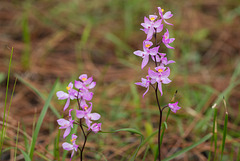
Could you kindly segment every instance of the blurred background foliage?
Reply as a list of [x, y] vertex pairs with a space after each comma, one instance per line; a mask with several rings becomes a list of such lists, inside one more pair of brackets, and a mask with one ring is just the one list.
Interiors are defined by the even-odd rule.
[[[16, 74], [22, 79], [18, 80], [9, 117], [9, 123], [13, 128], [9, 128], [7, 132], [8, 138], [4, 146], [14, 145], [14, 137], [16, 133], [17, 123], [20, 122], [20, 129], [24, 129], [31, 136], [34, 121], [39, 116], [45, 100], [55, 80], [61, 78], [56, 91], [65, 89], [68, 83], [76, 79], [81, 74], [86, 73], [93, 76], [97, 83], [93, 100], [94, 110], [101, 114], [102, 130], [107, 131], [129, 127], [140, 130], [147, 137], [157, 128], [158, 120], [158, 111], [152, 89], [143, 100], [142, 95], [146, 89], [136, 87], [134, 84], [147, 74], [147, 68], [140, 70], [141, 58], [133, 55], [133, 51], [142, 49], [142, 42], [145, 38], [145, 34], [140, 29], [144, 16], [151, 14], [158, 14], [157, 7], [160, 6], [174, 15], [169, 21], [175, 25], [170, 28], [170, 37], [175, 37], [174, 46], [176, 50], [167, 50], [162, 44], [161, 51], [167, 53], [169, 59], [176, 60], [175, 64], [170, 64], [172, 83], [163, 87], [164, 94], [161, 98], [161, 104], [164, 105], [168, 103], [177, 89], [178, 91], [176, 99], [182, 108], [178, 113], [169, 115], [168, 126], [163, 143], [163, 156], [166, 157], [198, 140], [211, 131], [213, 114], [211, 106], [217, 102], [218, 113], [219, 145], [222, 137], [221, 133], [223, 129], [225, 111], [222, 104], [222, 98], [225, 97], [229, 114], [228, 131], [224, 156], [224, 160], [233, 160], [240, 157], [240, 135], [239, 131], [240, 125], [240, 55], [240, 2], [236, 0], [212, 0], [206, 1], [198, 0], [194, 1], [188, 0], [181, 1], [167, 0], [158, 1], [134, 0], [25, 0], [20, 1], [14, 0], [0, 0], [0, 81], [1, 85], [0, 98], [3, 102], [6, 84], [6, 79], [9, 59], [12, 46], [14, 50], [10, 86], [11, 91]], [[100, 134], [89, 137], [85, 157], [89, 160], [127, 160], [139, 143], [139, 139], [134, 135], [128, 133], [120, 132], [116, 134]], [[39, 134], [36, 151], [45, 156], [50, 160], [54, 160], [54, 140], [57, 136], [58, 131], [56, 121], [56, 114], [49, 110], [45, 118]], [[176, 159], [177, 160], [207, 160], [208, 151], [211, 150], [210, 143], [206, 142]], [[142, 160], [144, 153], [148, 155], [146, 160], [153, 160], [157, 138], [155, 137], [143, 148], [139, 152], [138, 160]], [[50, 104], [61, 114], [65, 101], [58, 101], [55, 96]], [[12, 153], [4, 152], [0, 160], [7, 160], [12, 157]], [[19, 135], [19, 146], [24, 145], [23, 136]], [[35, 155], [35, 160], [44, 160], [39, 155]], [[37, 89], [44, 97], [40, 97], [33, 88]], [[1, 112], [4, 104], [0, 102]], [[60, 139], [60, 144], [65, 140]]]

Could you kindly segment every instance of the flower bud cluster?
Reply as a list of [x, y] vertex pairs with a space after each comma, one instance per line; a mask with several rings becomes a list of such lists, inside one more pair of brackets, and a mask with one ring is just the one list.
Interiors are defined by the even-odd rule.
[[[154, 87], [156, 89], [157, 87], [159, 91], [163, 96], [162, 86], [163, 84], [167, 84], [171, 82], [172, 81], [168, 78], [170, 74], [170, 68], [166, 65], [173, 63], [175, 63], [175, 61], [167, 59], [166, 53], [163, 53], [159, 52], [160, 48], [160, 44], [163, 43], [166, 47], [170, 49], [174, 49], [175, 48], [169, 45], [176, 39], [174, 38], [170, 38], [169, 33], [169, 31], [164, 24], [171, 25], [173, 24], [167, 22], [166, 20], [172, 17], [174, 15], [170, 12], [172, 11], [167, 11], [165, 14], [164, 11], [161, 7], [158, 7], [158, 14], [160, 15], [149, 15], [149, 18], [145, 17], [144, 18], [144, 23], [141, 23], [142, 27], [143, 27], [142, 31], [144, 31], [147, 36], [146, 35], [146, 40], [143, 41], [143, 51], [139, 50], [135, 51], [134, 54], [143, 58], [141, 66], [142, 70], [148, 63], [151, 58], [155, 64], [155, 67], [153, 71], [149, 66], [148, 72], [148, 76], [147, 74], [146, 78], [141, 78], [141, 82], [134, 83], [137, 85], [147, 88], [143, 95], [143, 98], [148, 91], [150, 85]], [[174, 112], [181, 108], [175, 103], [174, 105], [170, 104], [170, 109]], [[157, 39], [158, 34], [162, 32], [164, 27], [166, 28], [166, 32], [162, 34], [162, 38], [159, 42]], [[153, 42], [150, 40], [154, 39], [154, 41]], [[156, 87], [153, 86], [156, 84]]]
[[[100, 114], [96, 113], [92, 113], [92, 103], [87, 101], [92, 101], [93, 94], [90, 90], [94, 88], [97, 82], [93, 82], [93, 78], [91, 77], [88, 78], [87, 74], [83, 74], [79, 76], [79, 80], [75, 80], [74, 85], [71, 81], [66, 88], [67, 92], [67, 93], [63, 91], [58, 91], [56, 94], [59, 100], [63, 100], [67, 99], [66, 103], [63, 109], [64, 112], [70, 105], [70, 100], [76, 100], [78, 104], [78, 109], [75, 110], [76, 115], [77, 116], [73, 118], [78, 118], [79, 122], [75, 120], [73, 120], [72, 114], [71, 114], [74, 109], [73, 108], [69, 109], [68, 120], [62, 118], [57, 120], [58, 124], [60, 125], [59, 129], [65, 129], [65, 131], [62, 138], [66, 138], [70, 133], [74, 123], [80, 126], [84, 135], [85, 138], [92, 130], [95, 134], [101, 130], [101, 123], [94, 123], [91, 121], [95, 121], [101, 118]], [[77, 140], [77, 135], [73, 134], [71, 140], [71, 144], [66, 142], [62, 144], [63, 148], [66, 150], [72, 150], [72, 152], [71, 159], [75, 151], [77, 151], [78, 145], [75, 144], [76, 138]], [[86, 124], [88, 128], [88, 134], [86, 135], [83, 129], [82, 123], [81, 119], [84, 119]]]

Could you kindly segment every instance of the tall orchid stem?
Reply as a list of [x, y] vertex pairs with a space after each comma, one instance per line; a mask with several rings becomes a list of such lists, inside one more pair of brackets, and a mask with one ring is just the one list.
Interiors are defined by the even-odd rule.
[[80, 150], [81, 154], [80, 153], [81, 157], [80, 155], [80, 161], [84, 160], [83, 159], [83, 151], [85, 147], [88, 136], [91, 132], [90, 130], [87, 134], [88, 135], [84, 135], [84, 141], [81, 151]]
[[158, 158], [159, 156], [159, 161], [161, 161], [161, 148], [160, 141], [161, 135], [161, 131], [162, 117], [162, 110], [160, 110], [160, 115], [159, 122], [159, 126], [158, 137], [158, 141], [159, 153]]
[[158, 144], [159, 156], [158, 154], [159, 161], [161, 161], [161, 147], [160, 142], [161, 132], [162, 118], [162, 111], [163, 111], [160, 106], [158, 96], [158, 87], [157, 89], [158, 83], [155, 89], [155, 93], [158, 106], [160, 114], [159, 119], [159, 123], [158, 138]]
[[[80, 151], [80, 161], [84, 160], [83, 159], [83, 152], [87, 139], [87, 137], [89, 133], [86, 135], [84, 130], [83, 127], [82, 123], [82, 119], [80, 117], [79, 121], [79, 125], [83, 133], [84, 137], [84, 142], [82, 148], [78, 148]], [[77, 95], [77, 100], [79, 111], [81, 109], [80, 102], [79, 98], [78, 97]]]
[[[162, 112], [164, 108], [162, 110], [161, 108], [158, 97], [158, 82], [155, 89], [155, 94], [157, 102], [157, 103], [159, 110], [160, 114], [159, 119], [159, 123], [158, 138], [158, 148], [159, 152], [158, 150], [159, 154], [158, 157], [159, 161], [161, 161], [161, 147], [160, 143], [161, 133], [162, 117]], [[156, 48], [158, 46], [157, 39], [157, 33], [156, 28], [154, 28], [155, 32], [154, 34], [155, 44]], [[156, 56], [154, 56], [155, 61], [155, 65], [156, 67], [158, 66], [156, 58]]]

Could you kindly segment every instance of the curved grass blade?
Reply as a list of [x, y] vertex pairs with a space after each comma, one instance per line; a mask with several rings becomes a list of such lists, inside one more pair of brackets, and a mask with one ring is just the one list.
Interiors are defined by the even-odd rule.
[[139, 131], [135, 129], [129, 128], [125, 128], [121, 129], [109, 132], [103, 132], [103, 131], [99, 133], [113, 133], [117, 132], [124, 131], [140, 135], [140, 137], [141, 137], [139, 146], [138, 146], [130, 160], [130, 161], [134, 161], [136, 157], [138, 152], [140, 149], [143, 142], [144, 138], [143, 134]]
[[227, 132], [227, 127], [228, 119], [228, 115], [226, 112], [225, 118], [224, 127], [223, 136], [221, 150], [221, 161], [222, 159], [223, 153], [225, 145], [226, 138]]
[[131, 159], [130, 160], [130, 161], [134, 161], [136, 157], [139, 150], [140, 150], [140, 146], [143, 141], [144, 137], [142, 133], [139, 131], [135, 129], [127, 128], [123, 129], [116, 130], [116, 132], [123, 131], [127, 131], [128, 132], [137, 134], [141, 136], [140, 144], [139, 145], [135, 151]]
[[18, 121], [18, 127], [16, 141], [16, 145], [14, 155], [14, 161], [16, 161], [17, 150], [18, 142], [19, 128], [20, 123]]
[[[14, 75], [19, 79], [20, 83], [21, 82], [31, 89], [41, 98], [45, 101], [46, 101], [46, 99], [44, 95], [36, 88], [30, 83], [25, 80], [20, 76], [17, 74]], [[54, 114], [55, 114], [57, 118], [61, 118], [61, 116], [57, 110], [56, 110], [54, 106], [50, 104], [50, 108]]]
[[[26, 152], [19, 148], [17, 149], [20, 150], [24, 157], [24, 160], [27, 161], [31, 161], [31, 160]], [[7, 147], [9, 148], [5, 148], [3, 151], [3, 152], [7, 151], [11, 149], [15, 149], [15, 147]]]
[[194, 148], [200, 144], [206, 141], [210, 138], [211, 138], [212, 134], [213, 133], [210, 133], [208, 134], [198, 141], [188, 147], [185, 148], [177, 152], [169, 157], [164, 159], [163, 161], [167, 161], [171, 160], [184, 153], [185, 153], [190, 150]]
[[142, 160], [143, 161], [145, 161], [147, 154], [150, 148], [148, 145], [145, 151], [144, 156]]
[[31, 160], [26, 152], [21, 149], [19, 149], [23, 155], [25, 160], [26, 161], [31, 161]]
[[223, 101], [226, 112], [225, 113], [225, 118], [224, 125], [223, 136], [221, 150], [221, 161], [222, 159], [223, 153], [225, 145], [226, 137], [227, 133], [227, 129], [228, 117], [228, 113], [226, 105], [226, 102], [224, 98], [223, 97]]
[[[216, 105], [218, 104], [214, 104], [212, 107], [214, 110], [213, 127], [212, 130], [213, 135], [211, 139], [210, 147], [212, 148], [213, 142], [214, 140], [216, 145], [216, 140], [213, 139], [217, 137], [214, 135], [217, 135], [217, 130], [215, 126], [217, 126], [216, 122], [217, 118], [217, 110]], [[212, 160], [211, 159], [211, 154], [212, 154], [210, 149], [208, 157], [208, 161]]]
[[47, 111], [50, 104], [50, 102], [54, 93], [56, 85], [58, 81], [59, 80], [56, 80], [50, 93], [47, 100], [46, 101], [44, 106], [42, 110], [38, 120], [37, 123], [36, 127], [34, 131], [31, 144], [29, 154], [30, 159], [34, 158], [33, 157], [34, 150], [38, 134], [40, 130], [40, 128], [42, 124], [44, 117]]
[[57, 136], [54, 141], [54, 159], [55, 157], [57, 161], [60, 161], [59, 147], [60, 133], [60, 129], [58, 129], [58, 133]]
[[0, 155], [1, 157], [2, 148], [5, 136], [4, 134], [6, 133], [4, 132], [5, 126], [5, 120], [6, 122], [5, 118], [6, 112], [7, 98], [8, 92], [9, 82], [10, 76], [11, 64], [13, 52], [13, 48], [12, 48], [9, 62], [9, 66], [7, 80], [6, 92], [5, 99], [4, 110], [3, 119], [3, 123], [1, 135], [0, 146]]

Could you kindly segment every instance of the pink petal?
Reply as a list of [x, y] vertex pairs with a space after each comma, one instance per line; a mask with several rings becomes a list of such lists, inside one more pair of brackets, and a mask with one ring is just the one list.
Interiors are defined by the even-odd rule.
[[158, 20], [154, 23], [153, 27], [155, 28], [158, 28], [161, 24], [162, 20]]
[[138, 56], [142, 57], [143, 53], [142, 51], [138, 50], [132, 53]]
[[93, 77], [88, 78], [84, 83], [86, 84], [90, 84], [93, 80]]
[[90, 116], [91, 120], [96, 120], [100, 119], [101, 115], [100, 117], [100, 114], [96, 113], [92, 113], [87, 116]]
[[91, 120], [87, 119], [85, 119], [85, 121], [88, 127], [90, 127], [90, 124], [93, 122]]
[[71, 127], [68, 127], [65, 131], [63, 137], [63, 138], [67, 138], [65, 137], [68, 136], [71, 130]]
[[70, 102], [70, 98], [68, 98], [63, 110], [65, 111], [69, 106]]
[[154, 28], [152, 27], [150, 27], [148, 32], [146, 40], [151, 40], [154, 32]]
[[65, 141], [62, 145], [63, 149], [69, 151], [69, 150], [73, 150], [73, 145], [66, 142]]
[[67, 99], [69, 96], [70, 95], [62, 91], [58, 91], [56, 94], [59, 100]]
[[96, 82], [92, 82], [88, 87], [90, 89], [94, 88], [96, 84]]
[[164, 19], [168, 19], [172, 17], [174, 15], [170, 12], [172, 11], [167, 11], [163, 16]]
[[68, 85], [68, 87], [73, 88], [73, 83], [71, 81]]
[[79, 118], [83, 118], [85, 116], [85, 112], [81, 110], [76, 110], [76, 117]]
[[87, 100], [88, 101], [90, 101], [92, 98], [93, 97], [93, 93], [91, 92], [85, 92], [83, 96], [83, 98]]
[[163, 95], [162, 88], [162, 84], [158, 82], [158, 88], [161, 94], [161, 97]]
[[165, 20], [164, 21], [165, 23], [169, 25], [172, 25], [173, 27], [173, 24], [169, 23]]
[[147, 89], [145, 92], [144, 91], [143, 97], [143, 99], [145, 95], [148, 91], [149, 89], [149, 85]]
[[162, 31], [163, 29], [163, 24], [161, 24], [158, 28], [157, 26], [157, 31], [156, 32], [158, 33]]
[[82, 80], [82, 78], [87, 78], [87, 74], [83, 74], [79, 76], [79, 79]]
[[162, 83], [167, 84], [171, 82], [172, 81], [168, 78], [164, 78], [163, 80], [162, 78]]
[[143, 69], [147, 64], [149, 60], [149, 56], [147, 54], [143, 59], [141, 67]]
[[165, 44], [166, 47], [170, 49], [174, 49], [175, 48], [167, 44]]
[[69, 124], [69, 121], [68, 121], [64, 119], [58, 119], [57, 121], [60, 126], [65, 126], [63, 125]]
[[73, 109], [70, 109], [69, 112], [69, 117], [72, 117], [71, 112]]
[[170, 38], [169, 41], [169, 43], [171, 43], [176, 39], [174, 38]]
[[76, 81], [75, 79], [75, 86], [78, 90], [79, 89], [83, 88], [83, 83], [80, 81]]
[[71, 156], [70, 161], [71, 161], [72, 158], [74, 154], [74, 149], [71, 154]]

